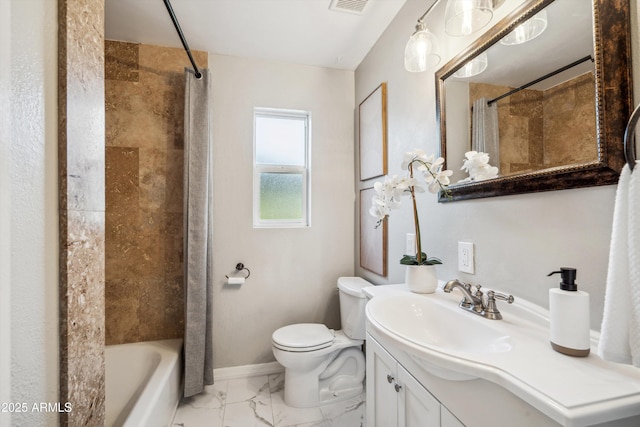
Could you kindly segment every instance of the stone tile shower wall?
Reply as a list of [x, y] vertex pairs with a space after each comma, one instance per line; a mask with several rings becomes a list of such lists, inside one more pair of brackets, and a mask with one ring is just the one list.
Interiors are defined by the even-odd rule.
[[[106, 345], [182, 337], [184, 324], [183, 307], [183, 155], [184, 67], [190, 65], [185, 50], [112, 41], [105, 41], [106, 160], [105, 271], [105, 336]], [[205, 52], [192, 52], [199, 68], [206, 68], [208, 56]]]
[[59, 347], [59, 395], [61, 404], [69, 403], [73, 407], [70, 412], [60, 412], [60, 426], [104, 426], [105, 379], [104, 374], [104, 233], [105, 221], [104, 178], [104, 48], [104, 1], [89, 2], [77, 0], [58, 1], [58, 97], [59, 251], [59, 319], [60, 336]]
[[587, 73], [544, 91], [545, 102], [544, 107], [545, 163], [551, 167], [561, 165], [594, 162], [598, 157], [596, 139], [597, 131], [596, 127], [595, 82], [593, 73]]
[[[498, 108], [500, 141], [500, 172], [505, 175], [528, 172], [566, 164], [586, 163], [597, 159], [596, 132], [594, 91], [595, 85], [593, 74], [587, 73], [544, 91], [525, 89], [499, 101]], [[482, 97], [492, 99], [509, 91], [514, 88], [478, 83], [470, 83], [470, 100]]]

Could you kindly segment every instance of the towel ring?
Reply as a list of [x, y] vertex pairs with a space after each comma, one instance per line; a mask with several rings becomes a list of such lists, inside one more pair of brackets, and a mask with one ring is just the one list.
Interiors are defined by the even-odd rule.
[[630, 170], [633, 171], [636, 162], [635, 145], [635, 130], [637, 125], [640, 118], [640, 105], [638, 105], [632, 113], [625, 131], [624, 138], [624, 152], [626, 161], [629, 166]]
[[[249, 277], [251, 273], [249, 269], [245, 267], [243, 263], [238, 263], [235, 267], [236, 272], [238, 272], [246, 270], [247, 274], [244, 278], [245, 279], [249, 278]], [[230, 277], [227, 275], [224, 276], [228, 279]]]

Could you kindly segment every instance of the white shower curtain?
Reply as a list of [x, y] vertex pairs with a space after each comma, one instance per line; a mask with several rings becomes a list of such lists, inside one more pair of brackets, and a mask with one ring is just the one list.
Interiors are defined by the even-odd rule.
[[498, 115], [497, 104], [493, 103], [487, 106], [487, 98], [481, 98], [474, 101], [472, 113], [472, 150], [480, 152], [488, 153], [490, 159], [489, 163], [493, 166], [500, 167], [499, 156], [499, 138]]
[[190, 69], [185, 69], [186, 80], [185, 85], [184, 156], [184, 216], [185, 318], [184, 354], [185, 358], [184, 377], [184, 396], [188, 397], [202, 392], [205, 385], [213, 383], [212, 339], [212, 308], [211, 294], [212, 276], [212, 194], [210, 111], [210, 95], [209, 70], [201, 70], [202, 76], [199, 80]]

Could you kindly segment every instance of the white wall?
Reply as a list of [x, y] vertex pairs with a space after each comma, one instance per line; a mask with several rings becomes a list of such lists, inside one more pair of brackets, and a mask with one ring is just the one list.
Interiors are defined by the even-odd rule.
[[[2, 122], [0, 138], [0, 257], [0, 348], [0, 402], [58, 402], [58, 325], [57, 144], [57, 2], [46, 0], [3, 0], [0, 7], [1, 27], [0, 61], [3, 65], [0, 77]], [[0, 425], [25, 426], [57, 425], [58, 413], [41, 414], [37, 413], [13, 414], [0, 413]], [[10, 378], [7, 377], [7, 356], [10, 351]]]
[[[592, 327], [599, 329], [602, 315], [615, 186], [559, 191], [438, 204], [435, 195], [420, 194], [420, 221], [427, 254], [439, 257], [446, 263], [439, 268], [439, 278], [445, 280], [456, 278], [513, 293], [543, 306], [548, 306], [548, 288], [558, 285], [559, 278], [549, 278], [545, 275], [561, 266], [572, 266], [578, 269], [578, 285], [591, 294]], [[356, 71], [356, 105], [381, 82], [386, 80], [388, 87], [389, 173], [401, 173], [400, 165], [403, 152], [419, 147], [434, 153], [440, 152], [436, 116], [434, 70], [416, 74], [406, 72], [403, 67], [404, 47], [418, 19], [431, 4], [422, 0], [409, 0]], [[392, 213], [389, 223], [389, 276], [385, 279], [358, 268], [356, 272], [375, 283], [402, 282], [405, 269], [397, 263], [405, 247], [405, 232], [412, 232], [412, 218], [408, 202], [401, 209]], [[443, 51], [441, 66], [453, 57], [453, 53], [469, 44], [474, 37], [456, 39], [446, 36], [443, 30], [445, 1], [438, 4], [425, 21], [438, 37]], [[457, 272], [457, 241], [469, 241], [475, 244], [476, 275]], [[492, 25], [508, 13], [520, 0], [507, 0], [494, 15]], [[637, 29], [637, 10], [633, 22]], [[639, 53], [634, 49], [636, 64]], [[640, 81], [635, 70], [636, 82]]]
[[[354, 203], [353, 104], [354, 82], [353, 72], [217, 55], [209, 55], [209, 66], [212, 71], [213, 92], [214, 196], [214, 268], [216, 276], [213, 299], [214, 321], [214, 363], [216, 368], [238, 366], [272, 361], [271, 334], [278, 327], [297, 322], [324, 322], [331, 327], [339, 327], [336, 279], [342, 275], [353, 275], [354, 255]], [[311, 227], [290, 229], [254, 229], [252, 225], [252, 207], [253, 107], [269, 107], [312, 111], [312, 154]], [[224, 286], [225, 274], [230, 274], [239, 261], [251, 270], [251, 277], [240, 287]]]
[[[4, 236], [0, 240], [0, 379], [0, 402], [9, 402], [11, 394], [10, 374], [11, 370], [11, 353], [10, 268], [10, 177], [9, 173], [10, 129], [11, 120], [8, 113], [10, 109], [10, 69], [11, 65], [10, 42], [10, 2], [0, 2], [0, 63], [4, 64], [0, 69], [0, 208], [0, 236]], [[0, 416], [0, 427], [8, 427], [10, 423], [10, 416]]]

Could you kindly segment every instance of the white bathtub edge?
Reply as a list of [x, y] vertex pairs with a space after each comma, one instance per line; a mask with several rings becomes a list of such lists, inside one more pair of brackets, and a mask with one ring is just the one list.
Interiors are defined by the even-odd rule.
[[123, 423], [121, 427], [133, 427], [170, 426], [181, 397], [182, 355], [182, 339], [170, 339], [148, 342], [125, 344], [122, 346], [136, 346], [151, 347], [160, 354], [161, 358], [158, 366], [135, 403], [134, 408]]

